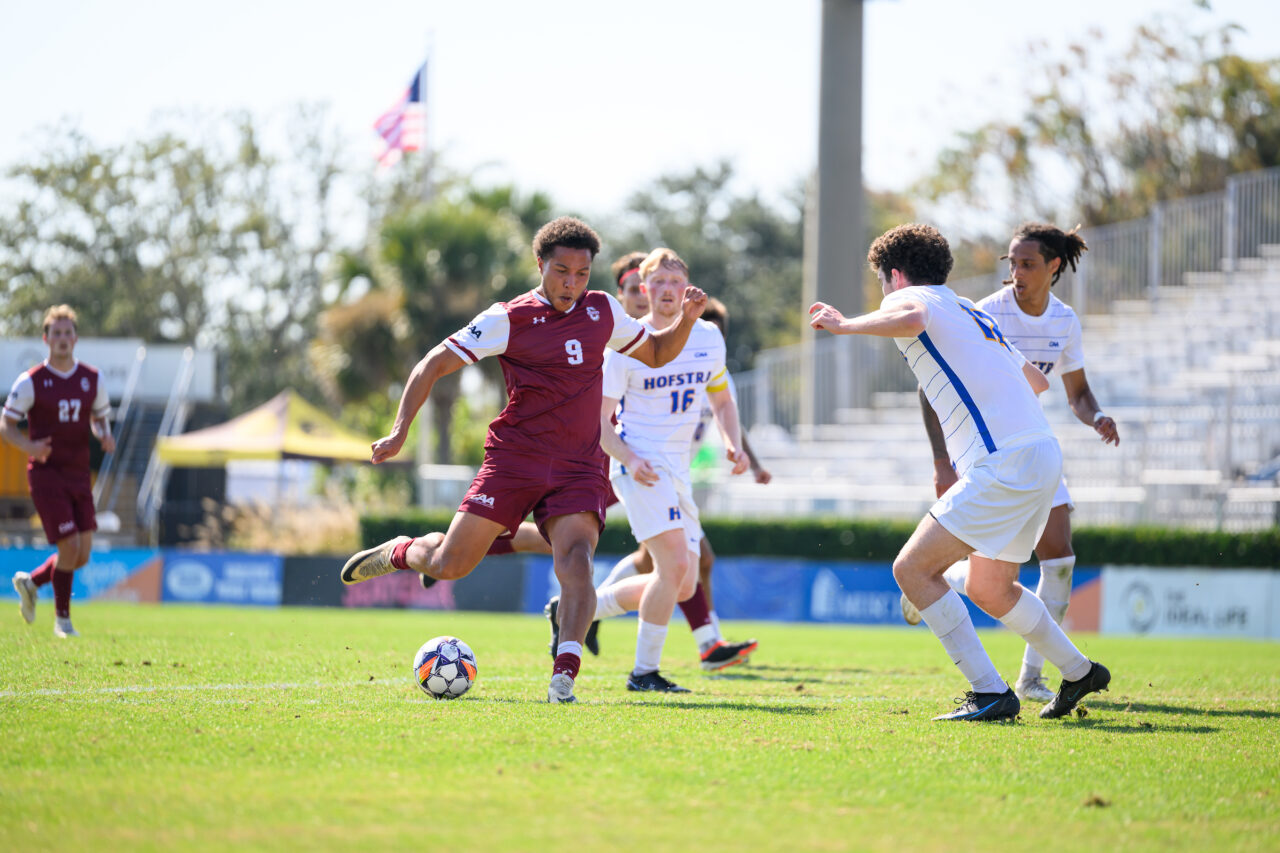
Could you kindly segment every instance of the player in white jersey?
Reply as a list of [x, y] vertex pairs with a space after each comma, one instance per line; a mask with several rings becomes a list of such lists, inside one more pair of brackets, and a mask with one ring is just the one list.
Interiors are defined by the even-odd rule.
[[978, 638], [965, 604], [941, 576], [948, 566], [970, 556], [969, 595], [975, 603], [1025, 639], [1061, 670], [1064, 680], [1054, 699], [1040, 711], [1040, 717], [1055, 718], [1068, 714], [1086, 694], [1106, 688], [1111, 676], [1104, 666], [1087, 660], [1065, 635], [1037, 596], [1017, 583], [1018, 565], [1028, 558], [1045, 525], [1061, 474], [1061, 452], [1035, 396], [1048, 387], [1047, 378], [1006, 341], [993, 319], [944, 285], [953, 261], [947, 242], [936, 229], [925, 225], [903, 225], [886, 232], [873, 243], [867, 256], [886, 296], [878, 310], [848, 320], [830, 306], [818, 302], [810, 308], [811, 326], [841, 334], [865, 334], [893, 338], [939, 417], [959, 479], [932, 507], [893, 562], [894, 577], [971, 685], [958, 709], [934, 719], [984, 721], [1016, 718], [1021, 702], [1000, 676]]
[[[678, 603], [697, 642], [700, 667], [707, 672], [718, 671], [747, 662], [759, 645], [755, 639], [737, 642], [728, 641], [722, 633], [713, 602], [711, 577], [715, 562], [715, 553], [705, 534], [700, 543], [697, 585], [692, 596]], [[653, 562], [642, 542], [635, 552], [622, 558], [596, 589], [601, 590], [626, 578], [653, 571]], [[757, 483], [766, 484], [771, 481], [771, 473], [764, 468], [753, 452], [746, 431], [741, 430], [742, 448], [748, 457], [750, 469]], [[721, 301], [709, 296], [702, 318], [713, 324], [725, 335], [727, 322], [727, 310]], [[691, 458], [697, 456], [707, 429], [716, 414], [708, 401], [703, 407], [692, 441]], [[598, 622], [593, 622], [587, 637], [588, 643], [598, 636]], [[730, 395], [737, 400], [731, 374], [726, 374]]]
[[[997, 322], [1006, 339], [1046, 375], [1060, 375], [1070, 408], [1080, 421], [1093, 427], [1103, 442], [1119, 445], [1117, 424], [1102, 412], [1085, 376], [1080, 323], [1074, 311], [1050, 292], [1067, 264], [1074, 270], [1087, 246], [1075, 230], [1065, 232], [1050, 224], [1029, 222], [1021, 225], [1013, 235], [1009, 249], [1010, 278], [1005, 287], [976, 303]], [[1070, 512], [1074, 509], [1064, 476], [1055, 494], [1049, 519], [1035, 549], [1041, 573], [1037, 592], [1056, 622], [1062, 623], [1069, 605], [1075, 556], [1071, 542]], [[933, 451], [937, 494], [941, 495], [957, 481], [935, 412], [921, 393], [922, 410]], [[1054, 694], [1043, 677], [1043, 658], [1028, 644], [1014, 689], [1020, 699], [1049, 702]], [[968, 574], [968, 563], [961, 562], [948, 569], [944, 576], [951, 588], [963, 594]], [[917, 623], [920, 615], [904, 596], [902, 609], [908, 622]]]
[[[709, 396], [723, 430], [727, 457], [734, 462], [734, 474], [747, 470], [748, 461], [742, 447], [736, 405], [728, 389], [724, 339], [717, 327], [700, 319], [680, 355], [657, 371], [631, 358], [605, 359], [601, 415], [601, 445], [612, 458], [609, 478], [626, 510], [633, 533], [653, 558], [654, 573], [627, 578], [598, 589], [596, 619], [636, 610], [640, 611], [635, 664], [626, 684], [630, 691], [689, 692], [663, 677], [658, 671], [669, 620], [676, 603], [694, 595], [698, 579], [697, 566], [703, 535], [693, 498], [689, 468], [693, 435], [699, 423], [704, 398]], [[649, 297], [653, 328], [665, 328], [676, 318], [671, 297], [688, 285], [688, 266], [670, 249], [654, 249], [640, 267]], [[610, 428], [616, 412], [617, 427]]]

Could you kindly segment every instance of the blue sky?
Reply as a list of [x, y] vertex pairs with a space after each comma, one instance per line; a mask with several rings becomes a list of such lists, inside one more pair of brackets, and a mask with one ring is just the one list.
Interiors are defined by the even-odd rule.
[[[649, 0], [643, 4], [588, 0], [535, 3], [519, 0], [444, 4], [391, 0], [371, 5], [322, 0], [230, 0], [216, 5], [133, 0], [82, 2], [0, 0], [7, 41], [0, 67], [0, 167], [33, 154], [41, 128], [71, 116], [98, 142], [118, 142], [146, 133], [156, 112], [188, 109], [206, 112], [244, 108], [265, 116], [301, 100], [327, 102], [349, 142], [353, 163], [373, 155], [372, 120], [395, 99], [429, 47], [433, 58], [429, 84], [431, 140], [454, 166], [551, 193], [560, 205], [587, 213], [611, 214], [635, 190], [660, 174], [728, 156], [738, 167], [741, 183], [770, 195], [783, 192], [812, 168], [816, 155], [819, 0]], [[1280, 56], [1280, 2], [1220, 0], [1206, 13], [1187, 0], [1073, 0], [1070, 4], [1008, 0], [873, 0], [865, 6], [864, 173], [871, 187], [900, 189], [916, 178], [954, 131], [1018, 109], [1019, 78], [1030, 46], [1042, 40], [1057, 49], [1097, 27], [1117, 43], [1142, 21], [1173, 12], [1204, 23], [1235, 20], [1249, 31], [1239, 42], [1247, 56]]]

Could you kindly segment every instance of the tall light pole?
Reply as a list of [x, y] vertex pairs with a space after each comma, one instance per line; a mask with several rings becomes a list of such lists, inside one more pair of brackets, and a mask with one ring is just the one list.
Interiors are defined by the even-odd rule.
[[[816, 192], [816, 227], [808, 230], [806, 236], [816, 235], [816, 246], [805, 246], [811, 272], [805, 283], [806, 307], [814, 300], [836, 305], [847, 317], [863, 311], [861, 283], [865, 264], [864, 206], [862, 178], [862, 54], [863, 0], [822, 0], [819, 135]], [[814, 423], [817, 393], [834, 395], [832, 402], [838, 408], [848, 407], [853, 399], [851, 371], [838, 370], [831, 387], [816, 389], [812, 370], [808, 371], [803, 395], [808, 423]]]

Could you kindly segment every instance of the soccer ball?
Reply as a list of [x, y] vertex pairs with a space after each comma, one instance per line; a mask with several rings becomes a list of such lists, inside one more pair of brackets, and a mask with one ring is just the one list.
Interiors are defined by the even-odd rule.
[[414, 677], [421, 688], [436, 699], [454, 699], [466, 693], [478, 676], [475, 656], [470, 647], [458, 638], [449, 636], [440, 636], [427, 641], [418, 651], [414, 660]]

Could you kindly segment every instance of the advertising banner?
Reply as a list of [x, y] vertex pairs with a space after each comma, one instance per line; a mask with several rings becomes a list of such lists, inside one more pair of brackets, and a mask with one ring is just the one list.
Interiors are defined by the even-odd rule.
[[162, 601], [169, 602], [278, 606], [282, 598], [282, 571], [283, 559], [280, 555], [224, 552], [200, 553], [171, 550], [165, 552], [162, 592]]
[[1105, 633], [1216, 636], [1280, 639], [1280, 590], [1279, 573], [1265, 570], [1218, 570], [1202, 568], [1182, 568], [1108, 567], [1103, 570], [1101, 626]]
[[[160, 600], [162, 557], [160, 550], [145, 548], [125, 548], [91, 552], [89, 563], [74, 573], [72, 593], [75, 601], [98, 600], [111, 600], [154, 603]], [[51, 548], [14, 548], [0, 551], [0, 577], [7, 578], [20, 571], [32, 572], [55, 551]], [[0, 597], [16, 600], [17, 595], [11, 584], [6, 581], [0, 585]], [[41, 589], [41, 598], [52, 601], [52, 586], [47, 585]]]
[[[718, 617], [727, 619], [849, 624], [902, 625], [899, 588], [893, 577], [890, 564], [882, 562], [826, 562], [770, 557], [719, 557], [716, 562], [713, 577], [713, 600]], [[1080, 630], [1098, 630], [1098, 569], [1076, 567], [1073, 578], [1074, 587], [1068, 625]], [[549, 557], [531, 557], [525, 580], [525, 612], [541, 612], [548, 599], [559, 592]], [[596, 583], [600, 583], [620, 556], [599, 554], [595, 561]], [[986, 629], [1000, 624], [965, 599], [976, 627]], [[1019, 581], [1034, 591], [1039, 579], [1039, 569], [1033, 566], [1022, 570]]]

